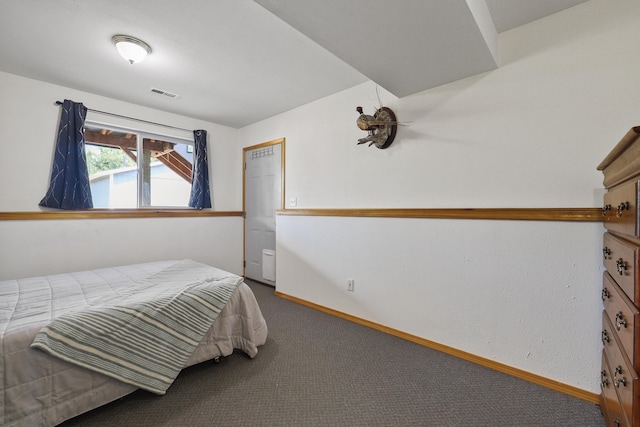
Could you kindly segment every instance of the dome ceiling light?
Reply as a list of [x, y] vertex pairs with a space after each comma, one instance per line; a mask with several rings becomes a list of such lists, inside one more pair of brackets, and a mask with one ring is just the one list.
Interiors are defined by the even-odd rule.
[[132, 64], [140, 62], [149, 54], [151, 53], [151, 48], [148, 44], [141, 40], [127, 35], [114, 35], [112, 41], [122, 57]]

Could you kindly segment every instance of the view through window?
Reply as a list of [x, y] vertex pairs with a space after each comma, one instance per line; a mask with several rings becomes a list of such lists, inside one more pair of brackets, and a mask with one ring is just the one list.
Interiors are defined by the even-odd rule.
[[85, 148], [94, 208], [178, 207], [187, 207], [191, 190], [193, 155], [193, 144], [186, 141], [160, 135], [155, 135], [121, 129], [111, 129], [96, 125], [86, 124], [85, 129]]

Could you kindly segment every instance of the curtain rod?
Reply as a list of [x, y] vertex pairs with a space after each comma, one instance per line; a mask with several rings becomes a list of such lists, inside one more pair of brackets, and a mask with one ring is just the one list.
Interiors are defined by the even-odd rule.
[[[145, 120], [135, 118], [117, 114], [98, 110], [87, 108], [87, 110], [93, 112], [115, 117], [127, 119], [145, 123], [174, 129], [181, 130], [189, 132], [193, 132], [193, 130], [164, 124]], [[57, 105], [63, 105], [63, 102], [59, 101], [55, 101]]]

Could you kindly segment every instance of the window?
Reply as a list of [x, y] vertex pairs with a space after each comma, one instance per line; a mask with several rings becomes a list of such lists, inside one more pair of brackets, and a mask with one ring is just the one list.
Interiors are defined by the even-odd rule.
[[108, 128], [103, 126], [86, 123], [85, 128], [85, 148], [94, 208], [178, 207], [187, 207], [191, 190], [193, 155], [193, 142], [161, 135], [144, 133], [125, 129]]

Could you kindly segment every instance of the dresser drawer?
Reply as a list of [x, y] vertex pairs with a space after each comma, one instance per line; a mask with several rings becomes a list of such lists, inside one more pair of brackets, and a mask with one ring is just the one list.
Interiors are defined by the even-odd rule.
[[[612, 381], [613, 387], [616, 391], [624, 413], [625, 417], [630, 420], [634, 419], [633, 417], [634, 403], [636, 399], [636, 394], [638, 386], [638, 378], [634, 369], [630, 366], [630, 362], [623, 351], [615, 333], [609, 332], [609, 341], [605, 342], [604, 349], [610, 368], [610, 375], [609, 380]], [[607, 315], [603, 310], [603, 331], [613, 331], [613, 328], [609, 320]], [[634, 406], [636, 411], [640, 410], [640, 402]]]
[[636, 305], [640, 305], [640, 293], [636, 288], [640, 285], [640, 281], [637, 276], [638, 270], [638, 247], [631, 243], [616, 237], [609, 233], [605, 233], [603, 239], [603, 262], [605, 267], [615, 281]]
[[602, 354], [601, 371], [601, 376], [600, 374], [602, 397], [601, 402], [606, 424], [608, 426], [627, 426], [631, 427], [631, 424], [625, 419], [621, 404], [618, 398], [613, 382], [613, 376], [604, 350]]
[[634, 366], [640, 366], [640, 353], [635, 333], [636, 327], [640, 321], [639, 317], [640, 313], [611, 277], [608, 272], [604, 272], [603, 277], [603, 281], [602, 298], [604, 307], [612, 327], [615, 331], [620, 342], [630, 360]]
[[605, 228], [618, 233], [640, 238], [638, 231], [637, 211], [638, 189], [638, 181], [632, 181], [610, 190], [604, 195], [603, 218]]

